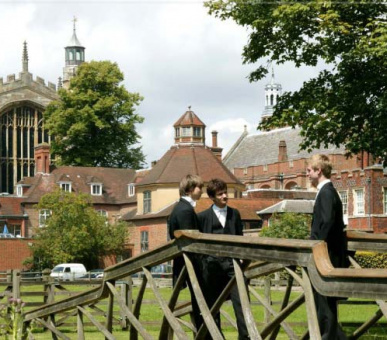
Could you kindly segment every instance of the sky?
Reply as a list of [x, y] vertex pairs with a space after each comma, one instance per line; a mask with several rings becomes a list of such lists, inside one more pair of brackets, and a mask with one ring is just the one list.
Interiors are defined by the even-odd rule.
[[[77, 18], [76, 25], [77, 37], [86, 50], [86, 60], [109, 60], [117, 63], [125, 78], [124, 84], [128, 91], [140, 93], [144, 98], [136, 112], [144, 117], [144, 122], [136, 126], [141, 138], [140, 143], [146, 157], [147, 167], [153, 161], [160, 159], [173, 144], [173, 125], [190, 107], [206, 126], [206, 144], [211, 146], [211, 131], [218, 130], [218, 146], [223, 148], [224, 157], [246, 127], [249, 133], [257, 133], [256, 129], [264, 108], [264, 86], [270, 82], [270, 76], [252, 84], [247, 78], [250, 72], [261, 63], [267, 64], [267, 60], [263, 59], [256, 65], [243, 65], [242, 56], [243, 47], [247, 44], [249, 32], [247, 28], [236, 25], [232, 20], [224, 21], [209, 15], [202, 1], [132, 0], [95, 1], [81, 0], [52, 0], [18, 1], [0, 0], [0, 77], [6, 78], [10, 74], [18, 75], [22, 68], [21, 58], [24, 40], [28, 43], [29, 72], [57, 85], [58, 77], [63, 77], [64, 57], [64, 48], [71, 39], [73, 27], [73, 17]], [[317, 68], [295, 68], [292, 64], [274, 65], [275, 81], [281, 84], [284, 91], [294, 91], [300, 88], [303, 82], [319, 73]]]

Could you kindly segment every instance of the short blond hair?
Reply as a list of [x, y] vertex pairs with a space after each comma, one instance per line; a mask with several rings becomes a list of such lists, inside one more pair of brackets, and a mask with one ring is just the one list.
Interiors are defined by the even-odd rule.
[[328, 156], [327, 156], [323, 154], [315, 154], [309, 159], [308, 164], [312, 169], [316, 170], [321, 169], [322, 173], [325, 177], [329, 179], [331, 176], [332, 168], [332, 164]]
[[189, 175], [184, 176], [180, 182], [179, 189], [180, 196], [186, 196], [196, 188], [194, 187], [203, 187], [203, 181], [200, 176], [188, 174]]

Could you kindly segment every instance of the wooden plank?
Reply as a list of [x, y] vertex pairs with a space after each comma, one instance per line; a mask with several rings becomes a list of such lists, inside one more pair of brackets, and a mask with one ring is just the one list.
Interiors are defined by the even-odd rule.
[[45, 320], [38, 318], [36, 318], [36, 321], [40, 323], [46, 328], [50, 330], [52, 333], [54, 338], [54, 334], [62, 339], [67, 340], [71, 340], [71, 339], [58, 330], [55, 326], [50, 323], [45, 321]]
[[[110, 292], [109, 296], [108, 297], [107, 316], [106, 317], [106, 326], [105, 326], [107, 331], [112, 334], [113, 326], [113, 315], [114, 299], [114, 295]], [[106, 340], [107, 340], [106, 336], [105, 339]], [[108, 281], [107, 284], [109, 283]]]
[[[176, 305], [180, 292], [185, 281], [187, 276], [187, 271], [185, 266], [184, 266], [181, 271], [177, 280], [169, 301], [168, 306], [171, 311], [175, 310]], [[168, 338], [169, 336], [170, 332], [170, 327], [167, 319], [165, 315], [164, 315], [160, 329], [159, 338], [159, 340], [163, 340]], [[176, 316], [175, 312], [174, 315]]]
[[[140, 311], [141, 309], [142, 301], [145, 291], [147, 283], [147, 279], [148, 278], [144, 277], [138, 293], [136, 301], [133, 312], [134, 317], [139, 320]], [[129, 339], [132, 340], [137, 340], [138, 338], [138, 333], [136, 328], [132, 326], [130, 328], [129, 334]]]
[[282, 325], [283, 329], [288, 335], [291, 340], [297, 338], [295, 334], [289, 324], [283, 321], [289, 315], [302, 303], [304, 302], [304, 297], [305, 296], [301, 295], [301, 301], [294, 302], [290, 305], [289, 309], [284, 312], [282, 309], [281, 314], [275, 311], [266, 300], [266, 299], [262, 297], [251, 287], [249, 287], [250, 293], [263, 305], [265, 309], [267, 309], [274, 318], [271, 322], [265, 324], [265, 328], [270, 324], [270, 329], [263, 329], [261, 332], [261, 336], [264, 338], [269, 335], [272, 330], [273, 326], [278, 325]]
[[139, 321], [130, 310], [114, 286], [109, 282], [107, 282], [107, 284], [110, 290], [116, 299], [116, 300], [119, 305], [122, 312], [129, 320], [132, 326], [136, 328], [136, 329], [145, 340], [150, 340], [154, 338], [145, 330], [145, 329]]
[[87, 317], [94, 325], [105, 337], [106, 339], [111, 340], [115, 340], [115, 337], [97, 320], [90, 314], [87, 310], [80, 306], [76, 307], [81, 311], [83, 315], [87, 316]]
[[191, 261], [187, 255], [183, 254], [184, 259], [193, 291], [203, 318], [203, 320], [206, 325], [209, 332], [214, 340], [222, 340], [223, 337], [214, 320], [212, 316], [205, 300], [198, 281]]
[[84, 332], [84, 328], [83, 315], [81, 311], [79, 310], [77, 310], [77, 340], [85, 340]]
[[161, 296], [159, 292], [152, 276], [152, 275], [148, 269], [144, 267], [143, 270], [150, 286], [158, 303], [162, 310], [164, 315], [168, 321], [169, 324], [173, 330], [173, 331], [176, 335], [178, 339], [189, 339], [188, 337], [175, 317], [165, 301]]
[[244, 317], [250, 338], [251, 339], [263, 339], [258, 331], [251, 308], [250, 302], [245, 281], [241, 267], [239, 261], [233, 259], [233, 263], [235, 274], [237, 285]]

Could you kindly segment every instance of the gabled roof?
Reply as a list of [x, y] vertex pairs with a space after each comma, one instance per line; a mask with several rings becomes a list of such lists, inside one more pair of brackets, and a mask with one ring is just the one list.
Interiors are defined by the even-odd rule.
[[327, 148], [314, 149], [310, 154], [305, 150], [299, 151], [299, 146], [302, 140], [299, 128], [295, 129], [289, 127], [266, 132], [262, 132], [248, 136], [244, 131], [244, 138], [238, 139], [237, 143], [232, 147], [230, 152], [226, 156], [223, 161], [226, 166], [230, 169], [239, 168], [243, 168], [260, 165], [271, 164], [278, 162], [279, 145], [280, 141], [285, 141], [286, 143], [288, 159], [293, 160], [305, 158], [309, 158], [311, 155], [319, 153], [330, 154], [345, 154], [345, 148], [338, 148], [334, 146], [330, 146]]
[[23, 216], [23, 211], [21, 206], [21, 202], [24, 200], [20, 197], [18, 197], [11, 195], [7, 196], [0, 196], [0, 216], [9, 216], [7, 217], [16, 216]]
[[205, 128], [205, 125], [198, 117], [194, 112], [189, 109], [189, 110], [184, 113], [176, 122], [173, 126], [175, 127], [180, 126], [204, 126]]
[[136, 202], [136, 195], [132, 197], [128, 197], [128, 184], [135, 183], [136, 171], [131, 169], [106, 168], [102, 167], [82, 167], [62, 166], [55, 169], [49, 174], [38, 174], [32, 178], [26, 178], [19, 182], [19, 184], [29, 183], [31, 186], [25, 194], [27, 197], [23, 202], [30, 203], [37, 203], [44, 194], [54, 191], [57, 186], [59, 181], [71, 182], [71, 187], [73, 192], [81, 192], [90, 194], [91, 190], [90, 185], [94, 181], [102, 184], [102, 196], [92, 196], [94, 204], [124, 204]]
[[256, 212], [260, 215], [278, 213], [290, 212], [293, 213], [303, 213], [312, 214], [313, 212], [314, 200], [284, 200], [282, 201], [277, 203], [265, 209]]
[[182, 178], [183, 177], [188, 174], [195, 174], [201, 176], [204, 182], [208, 182], [211, 178], [219, 178], [223, 180], [228, 184], [240, 185], [242, 190], [244, 189], [244, 185], [232, 174], [214, 154], [210, 149], [204, 146], [173, 146], [163, 156], [143, 179], [138, 185], [139, 186], [154, 184], [179, 184]]

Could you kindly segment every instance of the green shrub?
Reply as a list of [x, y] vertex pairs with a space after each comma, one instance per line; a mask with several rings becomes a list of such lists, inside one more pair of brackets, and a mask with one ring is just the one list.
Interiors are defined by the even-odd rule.
[[387, 269], [387, 255], [386, 253], [364, 252], [356, 252], [355, 256], [354, 257], [355, 261], [363, 268], [374, 268]]
[[261, 231], [260, 236], [265, 237], [279, 238], [294, 239], [309, 239], [310, 233], [311, 215], [298, 213], [286, 213], [277, 213], [272, 216], [270, 220], [272, 224]]

